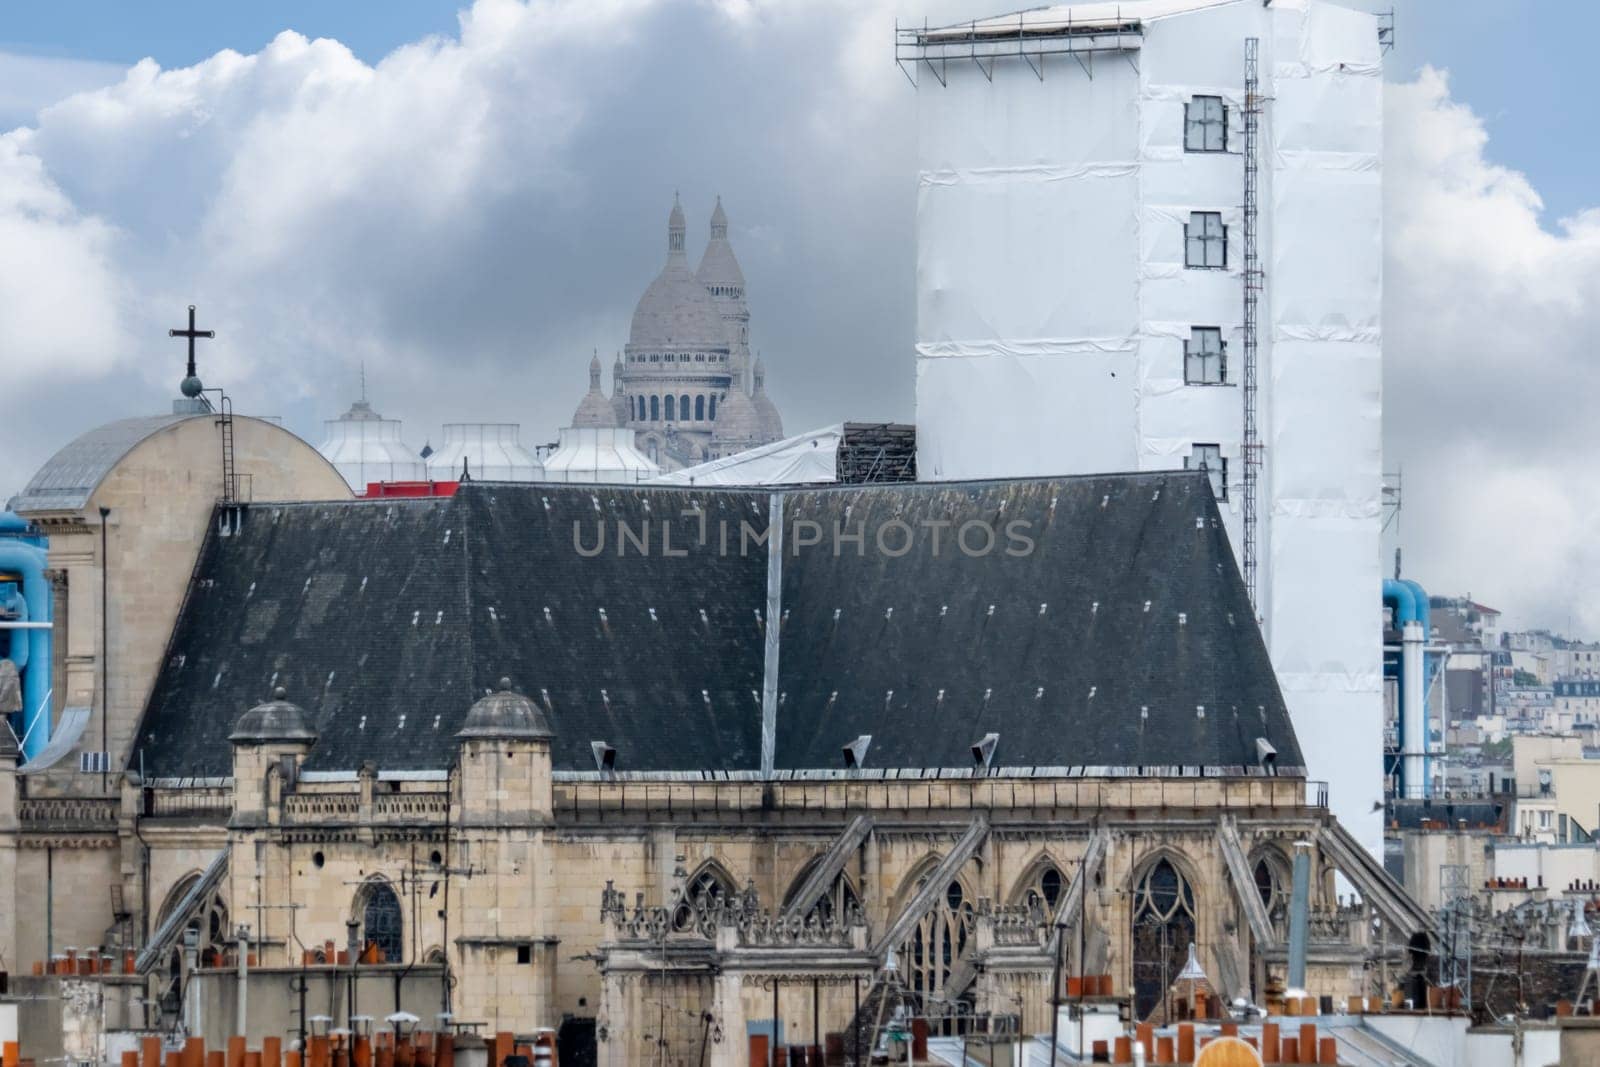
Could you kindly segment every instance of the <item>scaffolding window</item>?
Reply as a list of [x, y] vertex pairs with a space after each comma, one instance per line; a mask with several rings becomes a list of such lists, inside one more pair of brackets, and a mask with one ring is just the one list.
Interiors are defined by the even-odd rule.
[[1212, 443], [1197, 443], [1192, 446], [1191, 453], [1185, 460], [1185, 470], [1205, 470], [1209, 476], [1214, 495], [1218, 501], [1225, 501], [1227, 497], [1227, 461], [1221, 454], [1220, 445]]
[[1226, 229], [1220, 212], [1191, 212], [1189, 221], [1185, 226], [1185, 267], [1220, 269], [1227, 267], [1226, 244]]
[[1226, 110], [1221, 97], [1196, 95], [1189, 100], [1185, 108], [1185, 150], [1191, 152], [1222, 152], [1226, 150], [1227, 132]]
[[1226, 345], [1222, 338], [1221, 328], [1215, 327], [1197, 327], [1191, 327], [1191, 336], [1185, 343], [1185, 380], [1187, 384], [1206, 385], [1217, 385], [1226, 383]]

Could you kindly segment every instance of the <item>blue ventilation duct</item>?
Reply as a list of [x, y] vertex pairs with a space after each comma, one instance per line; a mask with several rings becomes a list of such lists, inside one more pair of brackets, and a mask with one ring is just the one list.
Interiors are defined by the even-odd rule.
[[45, 747], [50, 735], [52, 652], [52, 599], [50, 585], [45, 573], [47, 557], [44, 538], [33, 533], [28, 524], [12, 512], [0, 512], [0, 657], [12, 660], [21, 674], [23, 707], [19, 722], [13, 727], [21, 740], [24, 760], [33, 758]]
[[1424, 646], [1429, 634], [1428, 596], [1419, 584], [1410, 580], [1385, 579], [1383, 583], [1383, 604], [1391, 609], [1394, 627], [1401, 634], [1401, 653], [1398, 665], [1398, 703], [1400, 795], [1406, 797], [1426, 797], [1431, 792], [1429, 778]]

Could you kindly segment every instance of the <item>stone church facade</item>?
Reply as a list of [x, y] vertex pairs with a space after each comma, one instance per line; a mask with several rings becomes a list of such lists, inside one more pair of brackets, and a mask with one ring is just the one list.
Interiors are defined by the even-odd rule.
[[573, 427], [625, 427], [635, 429], [637, 447], [664, 470], [676, 470], [777, 440], [783, 436], [781, 415], [765, 389], [765, 367], [750, 347], [750, 319], [743, 272], [728, 238], [728, 221], [719, 197], [711, 216], [709, 241], [697, 269], [688, 267], [685, 216], [676, 198], [669, 217], [667, 261], [635, 306], [627, 345], [613, 363], [613, 395], [603, 394], [598, 355], [591, 360], [589, 390], [574, 413]]
[[[1308, 993], [1339, 997], [1383, 993], [1430, 922], [1335, 822], [1310, 781], [1204, 477], [1166, 474], [773, 492], [472, 484], [449, 499], [249, 505], [207, 525], [175, 619], [108, 797], [80, 803], [38, 795], [0, 752], [0, 850], [62, 852], [97, 841], [104, 862], [79, 882], [116, 888], [124, 910], [112, 916], [97, 891], [0, 881], [10, 918], [0, 952], [21, 966], [67, 944], [133, 954], [136, 973], [121, 978], [121, 1024], [200, 1029], [215, 1043], [239, 1024], [230, 994], [240, 949], [249, 959], [251, 1038], [296, 1033], [290, 989], [310, 975], [368, 983], [318, 1004], [336, 1025], [397, 1007], [514, 1032], [557, 1029], [570, 1062], [644, 1062], [744, 1064], [750, 1035], [779, 1033], [786, 1044], [824, 1043], [897, 994], [941, 1030], [1003, 1025], [1048, 1030], [1051, 974], [1096, 975], [1141, 1018], [1163, 1016], [1191, 942], [1217, 995], [1269, 1002], [1286, 992], [1288, 880], [1297, 846], [1312, 868]], [[1335, 871], [1361, 890], [1359, 905], [1336, 898]]]

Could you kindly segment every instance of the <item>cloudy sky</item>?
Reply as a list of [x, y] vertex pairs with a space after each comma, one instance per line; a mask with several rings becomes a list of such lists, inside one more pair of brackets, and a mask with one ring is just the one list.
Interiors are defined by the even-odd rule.
[[[894, 19], [988, 14], [1007, 5], [970, 0], [726, 0], [670, 3], [636, 0], [323, 3], [128, 5], [115, 0], [12, 7], [0, 33], [0, 431], [0, 501], [72, 434], [112, 417], [164, 410], [182, 370], [182, 348], [165, 336], [191, 302], [220, 337], [202, 351], [202, 375], [251, 413], [277, 414], [310, 439], [353, 398], [364, 362], [372, 401], [419, 446], [446, 421], [518, 420], [527, 443], [549, 440], [582, 394], [588, 353], [621, 347], [634, 301], [658, 268], [672, 191], [682, 191], [694, 245], [720, 192], [750, 285], [754, 335], [790, 429], [853, 417], [912, 417], [914, 94], [890, 58]], [[1600, 635], [1600, 421], [1589, 413], [1600, 394], [1600, 210], [1590, 74], [1600, 6], [1580, 0], [1525, 6], [1467, 0], [1397, 0], [1399, 46], [1388, 59], [1385, 465], [1404, 471], [1405, 508], [1390, 536], [1405, 547], [1408, 573], [1435, 591], [1464, 591], [1507, 611], [1510, 622]]]

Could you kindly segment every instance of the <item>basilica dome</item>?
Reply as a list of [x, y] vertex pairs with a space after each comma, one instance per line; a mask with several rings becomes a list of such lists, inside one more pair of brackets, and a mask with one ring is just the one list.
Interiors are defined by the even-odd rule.
[[744, 295], [745, 279], [740, 266], [727, 237], [727, 220], [719, 195], [712, 215], [710, 229], [711, 237], [696, 273], [697, 279], [714, 296], [742, 300]]
[[732, 446], [743, 446], [766, 439], [762, 436], [762, 417], [749, 397], [735, 385], [719, 403], [713, 431], [713, 440], [719, 447]]
[[590, 388], [575, 411], [571, 425], [575, 427], [611, 427], [617, 425], [617, 412], [609, 398], [605, 397], [601, 389], [601, 369], [597, 354], [592, 357], [590, 368]]
[[639, 300], [632, 319], [629, 342], [630, 347], [650, 352], [664, 352], [679, 349], [725, 349], [728, 344], [723, 317], [714, 299], [689, 268], [684, 249], [684, 215], [676, 201], [669, 219], [669, 251], [667, 262]]
[[761, 438], [768, 441], [780, 439], [783, 435], [782, 420], [777, 407], [765, 391], [763, 362], [758, 358], [754, 370], [754, 392], [751, 398], [751, 403], [758, 416]]

